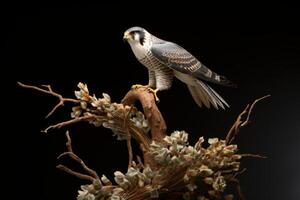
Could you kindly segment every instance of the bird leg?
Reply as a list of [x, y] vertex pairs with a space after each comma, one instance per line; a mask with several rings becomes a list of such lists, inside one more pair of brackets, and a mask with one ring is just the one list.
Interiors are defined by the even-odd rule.
[[158, 88], [154, 89], [150, 87], [146, 88], [151, 92], [152, 92], [154, 96], [156, 101], [159, 102], [160, 101], [157, 95], [157, 92], [160, 90], [156, 89]]
[[157, 95], [158, 89], [156, 88], [157, 89], [153, 89], [150, 85], [146, 85], [136, 84], [134, 86], [133, 84], [131, 88], [133, 89], [144, 88], [146, 88], [149, 92], [153, 93], [154, 96], [156, 101], [159, 102], [159, 99]]

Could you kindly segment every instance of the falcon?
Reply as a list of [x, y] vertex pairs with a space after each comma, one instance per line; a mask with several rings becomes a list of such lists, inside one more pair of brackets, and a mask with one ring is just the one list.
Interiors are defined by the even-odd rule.
[[134, 85], [133, 88], [145, 87], [154, 93], [156, 100], [158, 100], [156, 92], [170, 89], [174, 77], [186, 84], [194, 100], [197, 104], [200, 107], [204, 106], [208, 108], [212, 105], [215, 109], [229, 107], [225, 100], [214, 90], [206, 83], [209, 82], [228, 86], [232, 84], [227, 78], [214, 72], [205, 66], [190, 53], [180, 46], [174, 43], [160, 39], [151, 34], [143, 28], [139, 27], [132, 27], [125, 31], [124, 34], [123, 39], [128, 42], [137, 60], [148, 69], [149, 81], [147, 86], [139, 85]]

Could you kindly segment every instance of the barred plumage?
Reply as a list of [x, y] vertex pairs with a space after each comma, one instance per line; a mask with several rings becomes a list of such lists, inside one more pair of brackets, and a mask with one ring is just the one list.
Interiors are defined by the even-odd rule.
[[144, 29], [139, 27], [134, 27], [129, 29], [124, 33], [124, 37], [129, 43], [133, 52], [138, 60], [146, 67], [148, 68], [149, 74], [149, 86], [156, 88], [160, 91], [170, 89], [172, 82], [174, 76], [183, 82], [186, 83], [196, 103], [201, 107], [204, 105], [209, 108], [211, 105], [217, 109], [220, 107], [225, 109], [224, 105], [229, 107], [225, 100], [209, 86], [200, 80], [207, 81], [223, 85], [229, 85], [232, 83], [223, 76], [219, 75], [206, 67], [191, 54], [180, 46], [174, 43], [162, 40], [152, 35]]
[[170, 88], [172, 84], [174, 74], [172, 70], [164, 65], [157, 59], [154, 57], [150, 51], [148, 51], [145, 57], [139, 60], [142, 64], [148, 68], [149, 72], [149, 73], [153, 73], [149, 76], [149, 85], [158, 89], [161, 91], [162, 90], [166, 90]]

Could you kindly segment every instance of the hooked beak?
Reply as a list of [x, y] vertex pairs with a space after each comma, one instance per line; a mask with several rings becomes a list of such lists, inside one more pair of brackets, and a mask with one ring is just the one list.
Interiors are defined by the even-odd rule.
[[123, 36], [123, 40], [126, 41], [128, 41], [131, 37], [132, 36], [128, 33], [130, 32], [125, 32]]

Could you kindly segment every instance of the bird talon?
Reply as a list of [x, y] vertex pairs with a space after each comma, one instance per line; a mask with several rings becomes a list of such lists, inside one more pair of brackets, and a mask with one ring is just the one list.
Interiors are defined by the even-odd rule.
[[134, 84], [136, 85], [132, 85], [131, 88], [132, 89], [145, 88], [150, 88], [150, 86], [148, 85]]
[[153, 89], [149, 87], [147, 89], [152, 93], [153, 93], [155, 99], [158, 103], [160, 101], [157, 95], [158, 89]]
[[137, 84], [133, 85], [132, 85], [131, 89], [132, 87], [132, 89], [145, 88], [150, 92], [153, 93], [155, 99], [158, 103], [160, 101], [157, 95], [158, 89], [153, 89], [150, 85], [146, 85]]

